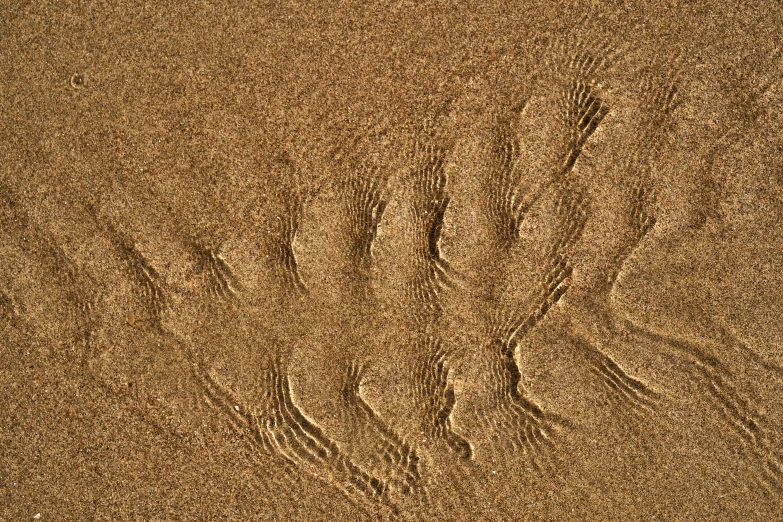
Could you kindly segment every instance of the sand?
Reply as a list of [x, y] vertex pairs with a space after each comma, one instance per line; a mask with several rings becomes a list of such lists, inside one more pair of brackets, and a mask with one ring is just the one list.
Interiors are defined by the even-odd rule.
[[783, 52], [783, 9], [778, 2], [435, 2], [332, 3], [278, 2], [30, 2], [2, 1], [0, 41], [0, 520], [546, 520], [783, 520]]

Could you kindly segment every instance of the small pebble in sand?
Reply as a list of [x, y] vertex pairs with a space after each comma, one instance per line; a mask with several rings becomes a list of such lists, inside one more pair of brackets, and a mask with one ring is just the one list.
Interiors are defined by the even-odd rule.
[[83, 74], [79, 73], [74, 73], [69, 79], [69, 83], [72, 88], [79, 89], [85, 86], [85, 78]]

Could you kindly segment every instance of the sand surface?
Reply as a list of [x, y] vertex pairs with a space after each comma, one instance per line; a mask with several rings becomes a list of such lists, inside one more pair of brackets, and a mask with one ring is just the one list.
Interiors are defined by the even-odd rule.
[[783, 8], [775, 1], [414, 2], [40, 1], [1, 0], [0, 5], [0, 520], [202, 520], [783, 521]]

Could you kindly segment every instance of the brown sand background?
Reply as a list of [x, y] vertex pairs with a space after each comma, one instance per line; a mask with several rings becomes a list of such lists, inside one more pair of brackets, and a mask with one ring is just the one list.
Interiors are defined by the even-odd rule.
[[783, 520], [783, 138], [781, 38], [783, 11], [779, 2], [342, 2], [3, 2], [0, 8], [0, 520], [214, 520]]

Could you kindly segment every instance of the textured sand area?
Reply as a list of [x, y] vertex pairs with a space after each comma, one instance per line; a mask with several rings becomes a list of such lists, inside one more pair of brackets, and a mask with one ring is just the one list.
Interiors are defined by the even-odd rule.
[[122, 2], [1, 0], [0, 5], [0, 520], [8, 520], [543, 520], [783, 520], [783, 6], [778, 2], [413, 2]]

